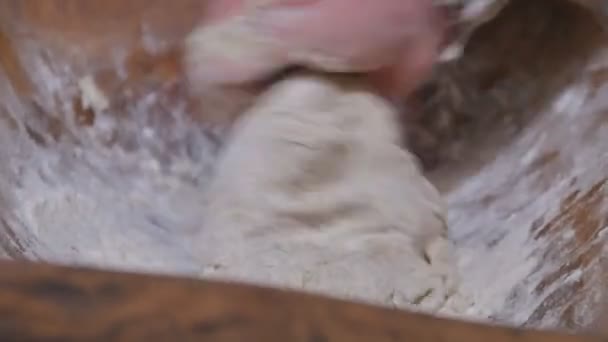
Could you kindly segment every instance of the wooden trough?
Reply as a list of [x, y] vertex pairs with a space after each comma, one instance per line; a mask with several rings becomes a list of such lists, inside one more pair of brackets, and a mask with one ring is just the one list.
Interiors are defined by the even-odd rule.
[[600, 342], [606, 339], [491, 326], [441, 319], [419, 314], [413, 314], [296, 293], [250, 286], [199, 281], [191, 279], [111, 272], [18, 262], [1, 262], [0, 267], [0, 340], [5, 341], [257, 341], [292, 341], [296, 342], [339, 341], [387, 341], [429, 341], [564, 342]]
[[[203, 2], [196, 0], [117, 0], [95, 1], [67, 0], [0, 0], [0, 256], [7, 260], [0, 262], [0, 341], [274, 341], [545, 341], [600, 342], [606, 330], [608, 305], [604, 294], [608, 281], [604, 247], [606, 243], [608, 162], [604, 151], [608, 145], [608, 42], [605, 30], [606, 2], [590, 0], [513, 0], [495, 18], [476, 29], [466, 47], [463, 58], [439, 67], [435, 79], [408, 102], [423, 115], [408, 118], [407, 127], [416, 127], [412, 145], [427, 167], [429, 176], [444, 193], [450, 205], [450, 231], [458, 247], [472, 251], [472, 260], [463, 269], [472, 279], [480, 277], [480, 264], [484, 259], [501, 261], [497, 268], [511, 269], [534, 258], [536, 264], [523, 272], [519, 283], [509, 288], [511, 305], [489, 318], [497, 324], [518, 325], [514, 328], [435, 318], [291, 292], [233, 284], [216, 283], [177, 277], [194, 271], [173, 267], [188, 258], [166, 237], [176, 235], [188, 240], [187, 232], [160, 232], [138, 251], [143, 235], [133, 222], [108, 222], [108, 230], [99, 231], [87, 215], [98, 209], [82, 201], [74, 215], [83, 228], [65, 233], [61, 231], [75, 222], [66, 217], [49, 222], [57, 202], [40, 201], [28, 206], [28, 198], [42, 196], [42, 186], [62, 201], [81, 201], [57, 191], [57, 179], [72, 177], [63, 158], [53, 159], [53, 177], [48, 176], [45, 153], [57, 150], [59, 156], [78, 155], [91, 148], [119, 147], [130, 152], [141, 142], [125, 132], [111, 131], [94, 141], [88, 128], [106, 123], [81, 98], [83, 80], [94, 81], [105, 96], [102, 104], [120, 125], [129, 126], [150, 94], [155, 95], [152, 107], [146, 107], [149, 122], [169, 126], [178, 124], [162, 121], [169, 108], [180, 107], [196, 124], [205, 125], [205, 118], [197, 114], [197, 104], [186, 98], [180, 63], [180, 42], [200, 18]], [[533, 250], [511, 249], [513, 259], [502, 256], [512, 232], [523, 233]], [[103, 242], [116, 252], [108, 259], [98, 248]], [[168, 142], [159, 154], [181, 150]], [[538, 332], [531, 329], [563, 331], [569, 334]], [[120, 243], [107, 238], [124, 234]], [[43, 181], [34, 185], [30, 172]], [[83, 269], [82, 265], [95, 266], [97, 270]], [[171, 273], [171, 275], [147, 275], [143, 273]], [[539, 300], [523, 303], [531, 295]], [[140, 272], [118, 274], [116, 270]]]

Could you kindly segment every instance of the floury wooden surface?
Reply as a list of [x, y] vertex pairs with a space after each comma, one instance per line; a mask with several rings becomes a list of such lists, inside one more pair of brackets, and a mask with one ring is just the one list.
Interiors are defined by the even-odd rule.
[[[485, 258], [503, 274], [531, 258], [538, 260], [521, 278], [521, 284], [510, 288], [512, 301], [502, 312], [493, 313], [494, 320], [524, 324], [530, 327], [554, 327], [576, 331], [604, 330], [602, 293], [607, 280], [603, 258], [608, 169], [604, 160], [608, 90], [603, 85], [608, 79], [608, 67], [600, 65], [585, 69], [589, 59], [601, 52], [605, 39], [589, 13], [561, 0], [515, 0], [494, 21], [479, 29], [461, 62], [440, 68], [436, 86], [431, 86], [411, 101], [427, 116], [420, 119], [417, 151], [429, 154], [430, 165], [441, 146], [459, 146], [448, 161], [440, 161], [430, 176], [445, 192], [451, 206], [451, 234], [462, 249], [470, 251], [474, 261], [464, 269], [488, 288], [501, 282], [480, 273]], [[354, 341], [358, 338], [380, 341], [398, 336], [431, 341], [449, 337], [453, 340], [543, 341], [540, 334], [470, 325], [331, 302], [304, 297], [276, 294], [263, 290], [200, 284], [187, 281], [141, 279], [134, 276], [106, 275], [125, 291], [115, 295], [104, 275], [59, 270], [56, 276], [50, 267], [24, 267], [3, 263], [0, 284], [8, 289], [0, 295], [0, 307], [23, 314], [24, 324], [35, 324], [33, 317], [54, 319], [65, 332], [42, 323], [30, 333], [105, 340], [107, 331], [128, 338], [149, 338], [148, 331], [167, 340], [196, 333], [213, 334], [217, 313], [228, 328], [218, 331], [217, 341], [256, 336], [265, 341], [292, 339]], [[48, 120], [48, 129], [54, 139], [70, 136], [65, 118], [37, 100], [46, 90], [37, 83], [26, 45], [35, 41], [41, 59], [67, 61], [74, 69], [74, 79], [91, 74], [110, 101], [113, 112], [127, 116], [128, 104], [154, 92], [163, 99], [161, 111], [185, 100], [180, 64], [180, 42], [201, 14], [201, 0], [154, 1], [0, 0], [0, 81], [9, 82], [17, 100]], [[38, 237], [21, 226], [8, 224], [3, 216], [0, 238], [2, 253], [13, 259], [39, 259], [34, 242]], [[77, 95], [67, 96], [82, 127], [93, 125], [97, 117], [91, 111], [79, 107]], [[523, 242], [519, 249], [508, 249], [505, 241], [518, 229], [538, 248], [531, 252]], [[134, 305], [100, 304], [113, 301], [105, 296], [117, 296]], [[453, 132], [472, 137], [473, 143], [453, 144], [461, 137]], [[582, 88], [587, 97], [582, 106], [573, 105]], [[565, 95], [548, 110], [540, 110], [558, 94]], [[180, 317], [164, 320], [162, 314], [169, 308]], [[97, 286], [111, 292], [94, 299]], [[199, 301], [182, 293], [186, 293], [205, 292]], [[8, 338], [16, 333], [2, 325], [0, 331]], [[73, 324], [66, 320], [76, 317], [91, 323]], [[529, 312], [524, 320], [514, 319], [518, 312]], [[12, 107], [3, 102], [0, 112], [6, 114]], [[583, 338], [560, 337], [565, 341], [588, 341]], [[587, 88], [571, 87], [578, 78]], [[506, 121], [506, 125], [489, 125], [486, 121]], [[299, 319], [290, 314], [305, 307]], [[526, 302], [523, 298], [531, 293], [537, 300]], [[193, 114], [204, 123], [204, 116], [191, 109]], [[137, 322], [132, 330], [123, 327], [133, 321]], [[154, 35], [156, 44], [150, 44], [148, 37]], [[126, 67], [122, 74], [115, 63]], [[32, 298], [45, 298], [39, 304]], [[48, 146], [55, 142], [40, 140]], [[546, 341], [560, 339], [551, 335]]]
[[0, 262], [0, 318], [0, 340], [5, 341], [137, 341], [261, 341], [267, 342], [368, 341], [473, 342], [477, 341], [514, 342], [599, 342], [606, 340], [600, 338], [573, 336], [480, 325], [440, 319], [295, 293], [255, 287], [154, 276], [115, 273], [12, 262]]

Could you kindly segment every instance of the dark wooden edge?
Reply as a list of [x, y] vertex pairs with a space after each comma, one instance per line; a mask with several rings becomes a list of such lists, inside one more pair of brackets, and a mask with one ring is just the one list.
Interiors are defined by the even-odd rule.
[[566, 335], [468, 323], [335, 300], [299, 293], [242, 285], [163, 276], [123, 273], [22, 262], [0, 261], [0, 341], [257, 341], [270, 342], [303, 341], [312, 342], [335, 341], [355, 342], [360, 341], [398, 341], [561, 342], [592, 342], [607, 341], [599, 338]]

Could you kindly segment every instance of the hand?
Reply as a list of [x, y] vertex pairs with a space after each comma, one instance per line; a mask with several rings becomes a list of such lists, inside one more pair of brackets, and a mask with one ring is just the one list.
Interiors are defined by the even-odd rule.
[[222, 55], [214, 56], [214, 48], [209, 48], [202, 53], [200, 45], [205, 42], [201, 39], [189, 60], [197, 64], [197, 79], [218, 84], [237, 84], [258, 80], [287, 66], [299, 65], [330, 72], [364, 72], [388, 96], [402, 97], [415, 88], [430, 72], [437, 56], [444, 29], [441, 15], [428, 0], [210, 0], [209, 6], [204, 22], [206, 27], [221, 26], [241, 26], [230, 34], [230, 39], [240, 34], [245, 38]]

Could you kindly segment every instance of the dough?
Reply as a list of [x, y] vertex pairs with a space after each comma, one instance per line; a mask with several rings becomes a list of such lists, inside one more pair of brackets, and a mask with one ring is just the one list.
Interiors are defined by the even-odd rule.
[[204, 210], [205, 222], [196, 242], [205, 277], [290, 288], [396, 307], [418, 308], [428, 312], [439, 311], [454, 292], [457, 281], [451, 246], [446, 236], [446, 209], [438, 192], [422, 175], [415, 157], [401, 147], [395, 114], [388, 104], [350, 78], [298, 73], [276, 83], [237, 121], [219, 161]]

